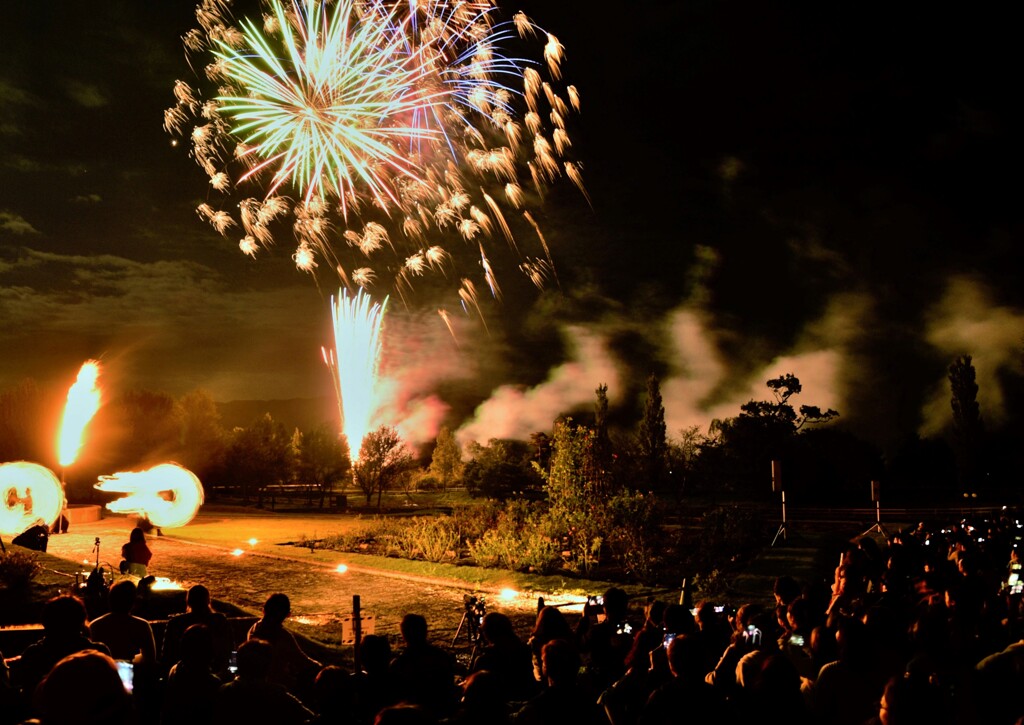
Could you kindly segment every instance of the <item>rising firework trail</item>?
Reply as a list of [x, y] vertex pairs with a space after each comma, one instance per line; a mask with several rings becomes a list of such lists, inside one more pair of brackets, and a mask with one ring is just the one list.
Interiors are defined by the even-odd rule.
[[378, 405], [377, 396], [377, 378], [382, 346], [381, 329], [388, 298], [379, 304], [375, 303], [361, 290], [353, 297], [345, 290], [339, 290], [339, 297], [331, 301], [335, 343], [333, 352], [324, 351], [324, 360], [332, 370], [342, 423], [342, 430], [348, 442], [352, 461], [357, 461], [363, 439], [369, 430]]
[[202, 71], [193, 83], [178, 81], [174, 88], [176, 103], [164, 113], [164, 129], [189, 140], [191, 155], [209, 177], [210, 198], [196, 211], [221, 234], [236, 241], [243, 252], [254, 256], [290, 230], [294, 243], [293, 260], [299, 269], [315, 274], [320, 267], [335, 271], [341, 285], [396, 293], [409, 305], [416, 279], [432, 274], [451, 285], [474, 276], [497, 296], [495, 253], [514, 256], [502, 269], [513, 269], [542, 254], [551, 266], [550, 249], [534, 249], [530, 210], [542, 201], [547, 187], [566, 178], [586, 196], [579, 161], [572, 157], [571, 120], [581, 107], [577, 89], [563, 80], [564, 48], [557, 38], [521, 13], [503, 21], [494, 0], [264, 0], [262, 18], [234, 17], [225, 0], [203, 0], [196, 9], [198, 26], [182, 38], [192, 67]]
[[75, 381], [70, 388], [67, 397], [67, 402], [61, 423], [58, 441], [58, 462], [63, 467], [69, 466], [77, 459], [83, 444], [85, 428], [95, 415], [100, 406], [100, 391], [97, 384], [100, 370], [98, 361], [90, 360], [83, 364]]

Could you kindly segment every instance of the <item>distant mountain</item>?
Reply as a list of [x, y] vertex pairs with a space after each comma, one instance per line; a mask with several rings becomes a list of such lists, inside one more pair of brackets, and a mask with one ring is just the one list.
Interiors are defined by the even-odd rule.
[[340, 422], [336, 399], [329, 397], [308, 399], [266, 400], [239, 400], [217, 403], [224, 427], [229, 430], [238, 427], [247, 427], [256, 419], [267, 413], [276, 421], [281, 422], [289, 431], [295, 428], [306, 431], [325, 423], [335, 426]]

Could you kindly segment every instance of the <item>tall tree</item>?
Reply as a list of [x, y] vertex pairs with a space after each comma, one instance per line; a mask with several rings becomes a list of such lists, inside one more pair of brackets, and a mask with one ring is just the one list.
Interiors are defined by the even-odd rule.
[[118, 425], [119, 441], [117, 448], [119, 458], [118, 465], [128, 470], [156, 464], [179, 456], [182, 438], [182, 422], [179, 409], [174, 398], [165, 392], [137, 389], [124, 392], [114, 403], [112, 412]]
[[524, 441], [512, 439], [490, 439], [485, 447], [474, 441], [469, 446], [470, 458], [464, 469], [463, 478], [470, 495], [504, 500], [514, 497], [522, 497], [540, 489], [542, 481], [534, 465], [536, 460], [530, 445]]
[[444, 426], [439, 431], [436, 439], [436, 443], [429, 468], [430, 472], [441, 482], [442, 491], [447, 491], [448, 487], [461, 478], [465, 465], [463, 461], [461, 447], [448, 427]]
[[292, 437], [281, 423], [275, 420], [267, 412], [246, 428], [236, 429], [227, 453], [227, 467], [230, 478], [242, 491], [246, 502], [255, 494], [258, 505], [262, 506], [267, 485], [277, 485], [290, 481], [294, 475], [294, 458], [292, 448]]
[[979, 451], [983, 434], [983, 425], [977, 398], [979, 388], [976, 381], [976, 372], [970, 355], [963, 355], [954, 359], [948, 369], [948, 378], [951, 390], [951, 404], [953, 416], [954, 446], [959, 463], [958, 470], [961, 486], [965, 492], [975, 493], [979, 483], [978, 476]]
[[647, 395], [643, 412], [636, 437], [637, 463], [644, 487], [653, 489], [660, 488], [666, 480], [668, 459], [668, 446], [664, 407], [658, 377], [652, 373], [647, 379]]
[[336, 484], [344, 482], [351, 474], [350, 452], [345, 437], [340, 435], [329, 425], [323, 423], [302, 435], [298, 455], [298, 477], [319, 493], [319, 507], [324, 508], [326, 498]]
[[612, 445], [608, 430], [608, 411], [609, 403], [607, 395], [608, 384], [600, 384], [595, 392], [596, 396], [594, 426], [593, 466], [595, 478], [594, 483], [603, 495], [610, 490], [613, 477], [612, 469], [613, 459], [613, 452]]
[[566, 538], [574, 563], [586, 573], [600, 561], [603, 538], [606, 534], [605, 498], [596, 484], [593, 466], [594, 457], [595, 431], [589, 427], [575, 424], [570, 417], [556, 423], [553, 433], [553, 446], [550, 470], [545, 480], [549, 506], [548, 518], [555, 527], [557, 534]]
[[180, 463], [194, 473], [205, 484], [211, 473], [218, 471], [222, 467], [227, 445], [227, 433], [222, 425], [220, 413], [211, 395], [206, 390], [194, 390], [181, 397], [177, 402], [177, 415], [181, 423]]
[[380, 428], [367, 434], [363, 439], [355, 469], [356, 481], [369, 503], [375, 492], [377, 496], [377, 507], [380, 511], [383, 492], [396, 484], [401, 476], [406, 475], [415, 467], [415, 461], [396, 430], [383, 424]]

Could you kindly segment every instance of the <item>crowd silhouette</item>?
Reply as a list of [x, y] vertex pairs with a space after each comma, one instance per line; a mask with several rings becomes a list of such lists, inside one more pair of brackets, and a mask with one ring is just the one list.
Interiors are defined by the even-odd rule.
[[0, 666], [0, 725], [189, 723], [266, 722], [301, 725], [527, 725], [577, 723], [584, 725], [656, 725], [687, 722], [748, 723], [773, 720], [799, 725], [899, 725], [903, 723], [1024, 725], [1024, 698], [1015, 697], [1024, 682], [1024, 583], [1018, 554], [1024, 526], [1009, 510], [999, 516], [960, 521], [936, 530], [922, 525], [887, 538], [862, 536], [844, 550], [830, 582], [804, 582], [780, 576], [761, 602], [702, 602], [693, 607], [667, 600], [635, 601], [615, 586], [571, 616], [557, 606], [541, 606], [531, 631], [519, 634], [508, 615], [492, 610], [480, 620], [480, 640], [468, 665], [460, 665], [452, 650], [432, 643], [426, 618], [414, 612], [402, 618], [400, 642], [373, 633], [362, 638], [358, 670], [316, 661], [286, 627], [291, 605], [284, 592], [268, 595], [260, 619], [236, 643], [225, 616], [212, 610], [210, 591], [199, 584], [187, 592], [186, 611], [167, 620], [159, 651], [149, 622], [133, 613], [136, 585], [123, 579], [109, 589], [109, 612], [89, 622], [84, 602], [71, 594], [53, 598], [42, 609], [43, 637]]

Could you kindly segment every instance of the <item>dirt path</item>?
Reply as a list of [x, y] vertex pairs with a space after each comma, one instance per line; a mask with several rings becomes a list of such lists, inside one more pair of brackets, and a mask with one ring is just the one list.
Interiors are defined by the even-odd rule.
[[[297, 540], [301, 535], [343, 525], [321, 519], [203, 510], [190, 526], [175, 530], [174, 535], [146, 537], [154, 556], [149, 573], [172, 580], [185, 588], [197, 583], [206, 584], [215, 598], [257, 615], [267, 595], [281, 590], [291, 598], [293, 616], [289, 624], [294, 631], [327, 646], [340, 646], [343, 617], [352, 612], [353, 595], [359, 595], [364, 616], [373, 615], [373, 631], [398, 641], [400, 619], [409, 611], [426, 616], [434, 642], [450, 647], [463, 618], [466, 594], [480, 594], [485, 600], [489, 611], [501, 611], [512, 617], [520, 635], [526, 638], [536, 615], [536, 599], [523, 597], [507, 603], [488, 593], [476, 593], [455, 582], [417, 579], [364, 570], [337, 573], [335, 564], [322, 561], [303, 548], [279, 545]], [[116, 570], [121, 544], [127, 541], [133, 520], [117, 516], [91, 523], [77, 524], [67, 533], [50, 537], [47, 553], [68, 561], [83, 563], [81, 568], [91, 570], [96, 564], [95, 540], [100, 539], [100, 565]], [[191, 526], [204, 527], [204, 541], [219, 540], [217, 544], [201, 543], [187, 539]], [[262, 540], [261, 551], [253, 551], [244, 543], [249, 536]], [[454, 649], [468, 649], [469, 640], [464, 627]], [[281, 553], [265, 551], [271, 542]], [[245, 553], [235, 556], [232, 550], [242, 547]]]

